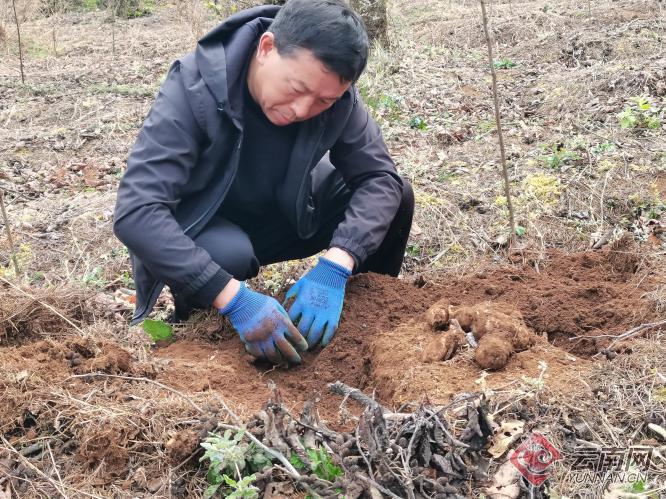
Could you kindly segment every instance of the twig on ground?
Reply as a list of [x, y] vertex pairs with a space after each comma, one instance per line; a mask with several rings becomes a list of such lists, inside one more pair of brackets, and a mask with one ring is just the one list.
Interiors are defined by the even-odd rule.
[[231, 418], [234, 422], [234, 423], [238, 425], [242, 424], [242, 421], [239, 416], [238, 416], [230, 409], [226, 403], [219, 395], [215, 394], [214, 396], [215, 398], [225, 411]]
[[584, 336], [574, 336], [568, 339], [572, 341], [579, 339], [595, 339], [612, 338], [615, 340], [607, 347], [610, 348], [620, 341], [635, 337], [646, 330], [652, 328], [666, 325], [666, 319], [662, 320], [650, 323], [645, 323], [635, 327], [619, 335], [606, 335]]
[[397, 499], [402, 499], [398, 496], [380, 485], [375, 481], [371, 479], [360, 473], [356, 473], [354, 476], [364, 482], [375, 488], [384, 494], [392, 498]]
[[390, 411], [381, 405], [375, 400], [366, 395], [359, 389], [348, 386], [340, 381], [337, 381], [328, 385], [329, 391], [342, 396], [351, 398], [365, 407], [379, 407], [385, 413]]
[[18, 264], [18, 260], [13, 240], [11, 231], [9, 218], [7, 214], [4, 199], [4, 190], [0, 188], [0, 209], [2, 213], [3, 221], [5, 225], [5, 229], [12, 261], [14, 266], [15, 274], [17, 278], [20, 276], [20, 272]]
[[21, 82], [25, 85], [24, 65], [23, 60], [23, 47], [21, 38], [20, 23], [19, 18], [17, 14], [16, 4], [16, 0], [12, 0], [13, 11], [14, 17], [17, 33], [18, 42], [19, 58], [20, 68]]
[[143, 377], [137, 377], [121, 375], [116, 375], [104, 373], [87, 373], [89, 374], [73, 375], [65, 380], [75, 378], [100, 377], [105, 377], [145, 382], [153, 384], [163, 389], [171, 392], [177, 395], [186, 401], [195, 409], [203, 414], [207, 413], [189, 397], [181, 392], [175, 389], [156, 381]]
[[58, 479], [58, 481], [64, 490], [65, 486], [63, 482], [55, 460], [49, 443], [47, 439], [46, 443], [47, 449], [56, 475]]
[[69, 490], [77, 495], [74, 497], [79, 497], [82, 495], [98, 499], [103, 499], [101, 496], [93, 495], [58, 482], [51, 478], [34, 465], [30, 460], [25, 457], [7, 441], [3, 435], [0, 435], [0, 439], [6, 448], [8, 450], [17, 456], [22, 463], [46, 480], [52, 486], [66, 499], [69, 497], [66, 492], [65, 489]]

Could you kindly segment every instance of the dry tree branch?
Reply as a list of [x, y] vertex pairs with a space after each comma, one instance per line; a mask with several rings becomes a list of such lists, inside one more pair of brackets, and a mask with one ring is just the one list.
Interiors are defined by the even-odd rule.
[[12, 0], [13, 11], [15, 23], [17, 31], [18, 41], [19, 55], [20, 69], [21, 79], [22, 83], [25, 83], [24, 69], [23, 58], [23, 52], [21, 36], [20, 29], [20, 24], [17, 13], [16, 6], [16, 0]]
[[570, 338], [570, 342], [579, 339], [596, 339], [613, 338], [614, 341], [607, 347], [610, 348], [620, 341], [637, 336], [646, 330], [660, 326], [666, 326], [666, 319], [665, 319], [654, 322], [641, 324], [625, 332], [618, 335], [609, 335], [609, 334], [590, 336], [574, 336]]
[[486, 10], [485, 0], [480, 0], [481, 6], [484, 32], [488, 50], [489, 63], [492, 81], [492, 85], [495, 115], [496, 125], [498, 133], [501, 160], [505, 191], [505, 195], [509, 212], [509, 218], [511, 231], [510, 242], [514, 242], [516, 234], [514, 211], [511, 195], [505, 148], [503, 133], [501, 125], [501, 117], [499, 99], [499, 93], [497, 83], [497, 78], [494, 63], [492, 45], [492, 40], [488, 26], [488, 16]]
[[397, 499], [401, 497], [393, 493], [389, 490], [383, 487], [375, 481], [369, 478], [362, 474], [357, 472], [354, 476], [364, 482], [373, 487], [382, 493], [392, 498]]
[[9, 218], [7, 214], [4, 199], [4, 190], [0, 188], [0, 208], [5, 226], [8, 242], [13, 263], [15, 271], [15, 274], [17, 278], [20, 276], [19, 266], [11, 231], [10, 226]]

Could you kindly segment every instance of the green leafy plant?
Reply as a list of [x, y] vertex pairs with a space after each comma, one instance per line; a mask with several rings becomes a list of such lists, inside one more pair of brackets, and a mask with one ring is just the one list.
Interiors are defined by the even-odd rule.
[[103, 271], [101, 267], [95, 267], [90, 271], [86, 273], [83, 277], [83, 282], [85, 285], [92, 286], [97, 288], [101, 288], [105, 287], [107, 283], [103, 275]]
[[543, 149], [548, 153], [540, 157], [541, 161], [548, 167], [552, 169], [559, 170], [565, 165], [581, 159], [580, 155], [566, 147], [562, 142], [551, 146], [543, 146]]
[[157, 320], [145, 319], [142, 324], [143, 330], [150, 336], [153, 341], [170, 341], [173, 337], [173, 328], [167, 324], [162, 321]]
[[625, 129], [657, 129], [661, 127], [663, 111], [656, 106], [653, 106], [648, 97], [644, 96], [632, 98], [632, 102], [625, 110], [618, 114], [618, 118], [620, 126]]
[[426, 121], [422, 118], [417, 116], [418, 117], [413, 117], [409, 120], [409, 124], [410, 128], [415, 129], [423, 130], [427, 129], [427, 125]]
[[[332, 458], [328, 453], [324, 447], [309, 449], [306, 450], [311, 470], [318, 478], [332, 482], [342, 475], [343, 471], [341, 467], [335, 464]], [[290, 463], [298, 470], [306, 469], [306, 465], [296, 453], [292, 452], [290, 456]], [[343, 489], [337, 489], [334, 491], [342, 497]], [[314, 499], [309, 493], [306, 499]]]
[[126, 288], [134, 290], [135, 288], [135, 283], [133, 278], [130, 272], [126, 270], [119, 275], [120, 282], [124, 285], [123, 286]]
[[594, 156], [599, 156], [603, 154], [615, 151], [616, 145], [612, 142], [605, 141], [594, 146], [590, 148], [590, 153]]
[[493, 65], [496, 69], [509, 69], [517, 66], [517, 63], [511, 60], [506, 58], [503, 58], [499, 60], [494, 62]]
[[422, 251], [421, 247], [417, 244], [411, 244], [406, 247], [406, 254], [412, 257], [418, 258], [422, 256]]
[[[253, 499], [258, 497], [259, 489], [252, 484], [256, 479], [254, 472], [262, 469], [271, 464], [271, 459], [252, 443], [243, 442], [245, 430], [234, 432], [227, 430], [222, 434], [212, 433], [200, 444], [206, 451], [199, 461], [209, 460], [209, 466], [207, 474], [207, 480], [209, 485], [204, 494], [204, 498], [210, 498], [214, 496], [220, 487], [224, 487], [224, 497], [236, 499]], [[252, 473], [246, 475], [242, 472]]]

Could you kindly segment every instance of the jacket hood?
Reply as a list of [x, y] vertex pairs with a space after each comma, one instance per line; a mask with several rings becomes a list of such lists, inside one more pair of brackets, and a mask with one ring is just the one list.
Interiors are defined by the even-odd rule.
[[280, 8], [279, 6], [260, 6], [241, 11], [229, 17], [199, 40], [195, 52], [196, 62], [200, 73], [204, 81], [218, 102], [218, 109], [226, 112], [232, 117], [239, 118], [241, 112], [240, 105], [242, 101], [243, 79], [248, 61], [254, 50], [256, 41], [269, 27]]

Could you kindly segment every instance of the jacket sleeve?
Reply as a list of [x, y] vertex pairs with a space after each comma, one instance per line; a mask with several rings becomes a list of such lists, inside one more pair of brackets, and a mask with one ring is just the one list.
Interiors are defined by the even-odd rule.
[[185, 93], [179, 64], [177, 61], [172, 67], [144, 123], [129, 157], [126, 173], [120, 183], [116, 204], [114, 228], [115, 234], [140, 261], [145, 265], [155, 278], [167, 284], [175, 292], [184, 294], [203, 305], [209, 305], [232, 277], [218, 266], [205, 250], [196, 246], [192, 239], [186, 235], [174, 217], [174, 213], [182, 194], [183, 189], [192, 174], [202, 148], [208, 140], [202, 128], [196, 119]]
[[331, 162], [341, 173], [352, 194], [345, 216], [334, 233], [330, 246], [345, 249], [355, 258], [357, 268], [379, 248], [398, 209], [402, 194], [402, 181], [397, 172], [377, 124], [370, 116], [357, 95], [353, 109], [346, 126], [341, 135], [330, 151]]

